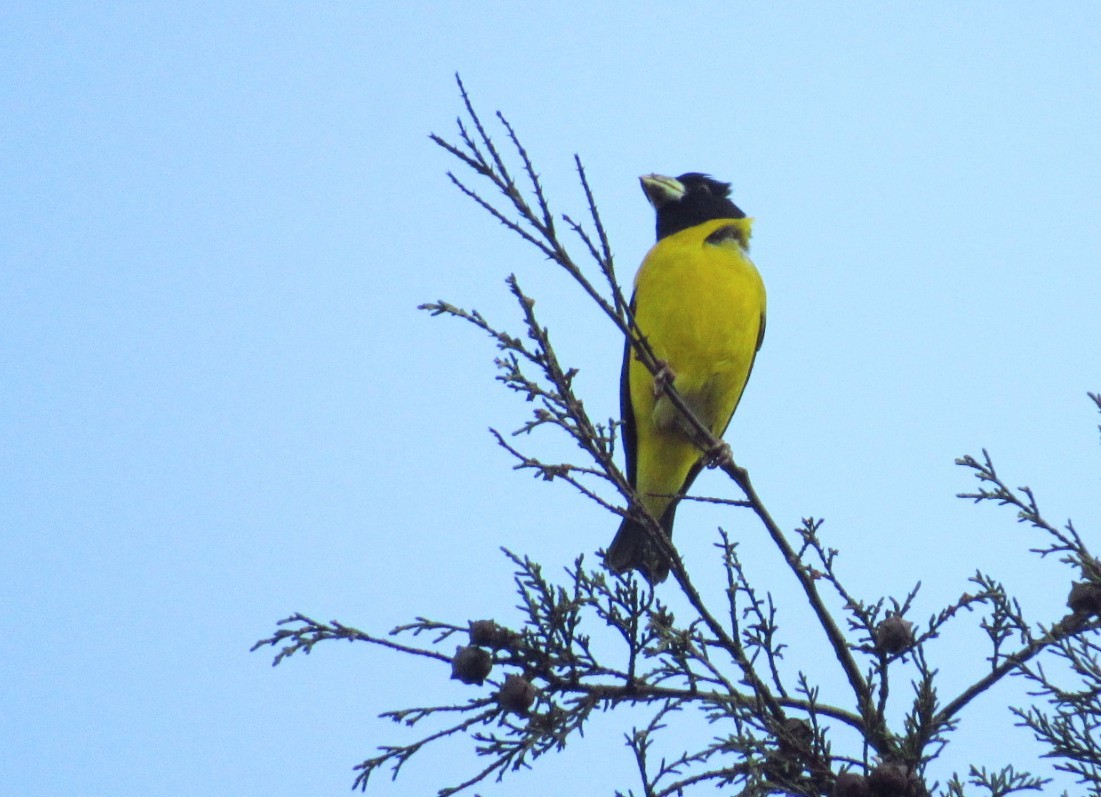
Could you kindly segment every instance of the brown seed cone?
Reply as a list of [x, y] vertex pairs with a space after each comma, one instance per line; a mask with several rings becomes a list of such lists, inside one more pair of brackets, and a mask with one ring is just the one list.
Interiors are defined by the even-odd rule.
[[1067, 605], [1075, 614], [1084, 617], [1101, 615], [1101, 585], [1090, 582], [1075, 582], [1072, 586], [1068, 598]]
[[491, 654], [478, 646], [458, 647], [452, 661], [452, 671], [451, 678], [469, 685], [481, 685], [492, 669], [493, 664]]
[[496, 701], [502, 709], [522, 715], [526, 715], [535, 701], [537, 693], [535, 687], [524, 677], [517, 675], [509, 675], [496, 696]]
[[494, 620], [478, 620], [469, 622], [469, 630], [470, 644], [484, 646], [494, 650], [512, 647], [521, 638], [518, 633], [498, 625]]
[[867, 778], [854, 772], [849, 771], [837, 775], [830, 797], [870, 797], [871, 791]]
[[898, 616], [894, 615], [882, 621], [875, 629], [875, 647], [880, 653], [893, 654], [901, 652], [911, 646], [914, 642], [913, 623]]

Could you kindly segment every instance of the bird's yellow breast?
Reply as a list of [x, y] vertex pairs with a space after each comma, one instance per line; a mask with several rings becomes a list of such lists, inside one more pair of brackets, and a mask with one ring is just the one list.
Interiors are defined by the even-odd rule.
[[[723, 227], [738, 226], [741, 240], [749, 240], [750, 219], [716, 219], [661, 239], [648, 253], [635, 279], [635, 318], [657, 357], [666, 362], [675, 374], [675, 387], [717, 436], [725, 430], [747, 380], [759, 339], [765, 308], [765, 291], [760, 275], [736, 237], [728, 237], [717, 243], [708, 243], [708, 237]], [[654, 401], [652, 375], [635, 361], [630, 368], [631, 396], [641, 434], [648, 415], [658, 433], [668, 426], [668, 402]]]

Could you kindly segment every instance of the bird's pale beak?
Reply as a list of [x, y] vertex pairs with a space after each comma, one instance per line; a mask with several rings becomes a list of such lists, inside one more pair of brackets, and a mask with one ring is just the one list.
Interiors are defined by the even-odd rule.
[[655, 210], [673, 202], [679, 201], [686, 194], [686, 188], [680, 181], [672, 177], [655, 174], [650, 174], [639, 177], [644, 192], [648, 200]]

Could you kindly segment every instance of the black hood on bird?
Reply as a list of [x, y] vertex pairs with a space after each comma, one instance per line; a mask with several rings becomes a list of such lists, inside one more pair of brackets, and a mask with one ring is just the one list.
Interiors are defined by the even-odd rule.
[[741, 219], [746, 217], [745, 213], [729, 199], [730, 184], [716, 180], [705, 174], [690, 172], [673, 178], [655, 174], [647, 175], [640, 178], [643, 190], [656, 212], [656, 231], [658, 240], [711, 220], [727, 218]]

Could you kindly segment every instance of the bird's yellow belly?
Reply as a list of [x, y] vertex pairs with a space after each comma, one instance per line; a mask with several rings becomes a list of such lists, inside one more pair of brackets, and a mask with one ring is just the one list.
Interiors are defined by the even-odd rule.
[[[765, 308], [764, 288], [758, 272], [741, 247], [734, 244], [706, 244], [708, 235], [731, 220], [716, 220], [661, 240], [647, 256], [635, 280], [635, 320], [656, 356], [674, 373], [674, 386], [693, 412], [716, 436], [722, 436], [739, 401], [755, 357]], [[636, 486], [653, 515], [660, 518], [676, 493], [683, 491], [702, 454], [685, 433], [685, 421], [665, 394], [655, 396], [654, 376], [636, 359], [631, 358], [628, 375], [636, 448]]]
[[[697, 257], [690, 265], [683, 262], [641, 274], [637, 289], [637, 323], [659, 359], [666, 362], [675, 375], [675, 388], [714, 433], [721, 436], [745, 385], [755, 353], [762, 313], [762, 294], [756, 270], [746, 257], [733, 257], [722, 247], [709, 247], [720, 250], [713, 257]], [[652, 376], [638, 363], [632, 369], [632, 392], [637, 410], [652, 404], [653, 422], [658, 429], [670, 429], [676, 414], [667, 399], [654, 399]]]

